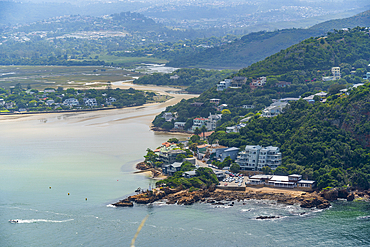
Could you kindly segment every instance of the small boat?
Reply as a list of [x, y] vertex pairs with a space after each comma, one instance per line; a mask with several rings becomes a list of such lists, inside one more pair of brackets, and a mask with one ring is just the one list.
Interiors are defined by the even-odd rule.
[[18, 223], [18, 220], [9, 220], [10, 223]]

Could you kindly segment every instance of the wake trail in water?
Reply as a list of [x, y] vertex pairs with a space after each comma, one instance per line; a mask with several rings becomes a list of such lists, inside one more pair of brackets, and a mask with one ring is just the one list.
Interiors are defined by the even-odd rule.
[[37, 223], [41, 222], [52, 223], [62, 223], [72, 221], [75, 219], [61, 220], [55, 220], [39, 219], [33, 219], [25, 220], [19, 219], [15, 219], [15, 222], [16, 220], [18, 224], [24, 223], [22, 224]]

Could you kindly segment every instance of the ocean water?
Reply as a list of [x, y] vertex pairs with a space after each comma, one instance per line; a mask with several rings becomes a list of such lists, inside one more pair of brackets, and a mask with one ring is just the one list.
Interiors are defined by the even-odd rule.
[[[145, 216], [149, 216], [136, 241], [135, 246], [370, 246], [370, 213], [369, 203], [338, 201], [329, 209], [325, 210], [302, 209], [298, 206], [289, 206], [277, 204], [272, 201], [255, 201], [235, 202], [235, 206], [216, 206], [200, 203], [189, 206], [166, 205], [161, 203], [150, 205], [139, 205], [132, 208], [114, 208], [110, 204], [132, 193], [137, 187], [146, 188], [155, 182], [141, 174], [134, 174], [135, 164], [141, 160], [147, 148], [156, 148], [161, 143], [172, 137], [184, 138], [184, 136], [153, 133], [147, 125], [154, 115], [164, 109], [154, 106], [126, 109], [98, 112], [23, 116], [19, 117], [7, 116], [0, 116], [0, 246], [130, 246], [131, 241], [140, 223]], [[280, 219], [268, 220], [255, 220], [259, 215], [277, 215]], [[9, 223], [8, 219], [18, 219], [18, 224]]]

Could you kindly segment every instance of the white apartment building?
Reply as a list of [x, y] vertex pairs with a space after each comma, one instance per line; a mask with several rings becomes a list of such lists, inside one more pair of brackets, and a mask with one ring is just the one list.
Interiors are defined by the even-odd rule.
[[241, 170], [261, 170], [264, 166], [268, 166], [273, 169], [276, 169], [281, 163], [281, 153], [278, 147], [274, 147], [270, 146], [266, 147], [247, 145], [244, 151], [238, 153], [236, 161], [239, 165]]

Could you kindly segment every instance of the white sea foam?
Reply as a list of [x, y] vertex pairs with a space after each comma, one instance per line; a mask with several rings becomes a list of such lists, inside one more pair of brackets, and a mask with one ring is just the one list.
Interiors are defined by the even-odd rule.
[[370, 220], [370, 216], [360, 216], [356, 218], [358, 219], [356, 220]]
[[107, 204], [109, 205], [106, 205], [106, 207], [116, 208], [116, 206], [111, 204]]
[[59, 220], [55, 220], [39, 219], [30, 219], [28, 220], [16, 219], [17, 223], [26, 223], [24, 224], [33, 223], [43, 222], [50, 223], [63, 223], [65, 222], [72, 221], [75, 219]]

